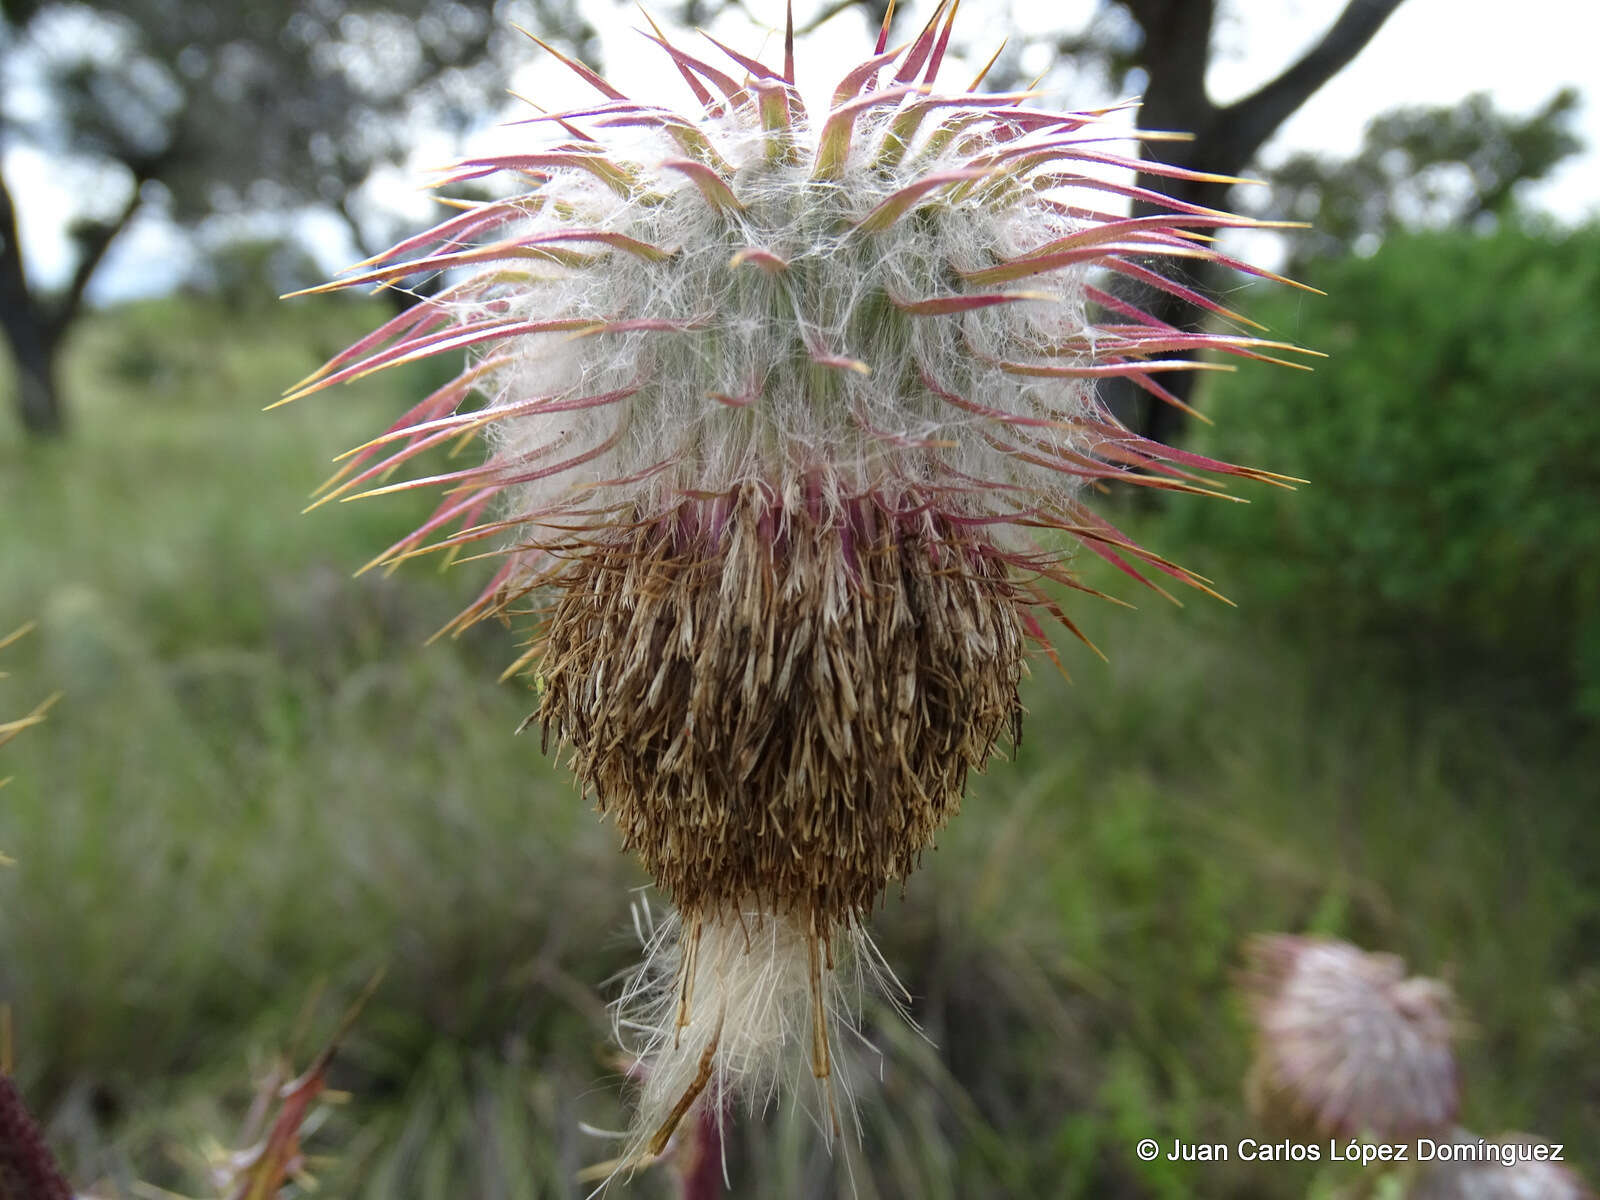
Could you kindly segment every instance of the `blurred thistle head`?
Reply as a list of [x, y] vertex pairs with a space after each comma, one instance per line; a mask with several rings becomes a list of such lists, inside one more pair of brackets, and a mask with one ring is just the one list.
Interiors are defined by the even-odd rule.
[[[373, 562], [487, 546], [499, 570], [453, 628], [492, 614], [534, 613], [535, 642], [511, 670], [536, 667], [541, 699], [532, 721], [570, 747], [576, 773], [683, 914], [662, 1028], [645, 1039], [697, 1057], [648, 1078], [720, 1084], [726, 1046], [752, 1043], [728, 1024], [726, 976], [757, 954], [801, 957], [814, 1011], [827, 1011], [836, 929], [854, 930], [889, 883], [904, 878], [958, 806], [968, 774], [1021, 726], [1017, 689], [1029, 643], [1049, 654], [1048, 622], [1077, 631], [1050, 588], [1081, 587], [1065, 568], [1074, 543], [1153, 587], [1152, 574], [1209, 591], [1198, 577], [1135, 544], [1082, 503], [1086, 488], [1115, 482], [1212, 495], [1225, 477], [1282, 480], [1154, 443], [1123, 428], [1096, 397], [1097, 382], [1119, 376], [1172, 403], [1166, 372], [1224, 368], [1193, 353], [1265, 359], [1289, 347], [1233, 332], [1192, 333], [1158, 322], [1119, 295], [1130, 283], [1199, 302], [1238, 331], [1244, 320], [1161, 274], [1162, 261], [1220, 260], [1210, 234], [1254, 222], [1160, 196], [1128, 182], [1132, 170], [1209, 178], [1153, 165], [1115, 147], [1147, 135], [1110, 128], [1106, 113], [1038, 109], [1032, 95], [938, 86], [955, 10], [942, 2], [914, 39], [889, 49], [888, 28], [813, 111], [796, 85], [792, 14], [778, 64], [715, 43], [694, 54], [647, 30], [696, 101], [687, 114], [635, 96], [551, 49], [597, 93], [586, 108], [529, 117], [527, 149], [465, 161], [440, 181], [510, 180], [514, 195], [476, 203], [328, 285], [398, 287], [414, 276], [441, 277], [442, 288], [332, 360], [287, 398], [432, 355], [469, 351], [468, 368], [350, 456], [322, 500], [439, 486], [446, 495], [431, 517]], [[485, 461], [385, 483], [398, 468], [475, 437], [487, 445]], [[818, 1016], [809, 1040], [813, 1073], [829, 1074], [827, 1022]], [[667, 1095], [657, 1150], [682, 1111]], [[752, 938], [750, 924], [785, 922], [781, 935]], [[1132, 200], [1151, 215], [1117, 215]]]
[[[1405, 1193], [1406, 1200], [1595, 1200], [1595, 1195], [1582, 1178], [1563, 1163], [1536, 1160], [1534, 1155], [1541, 1146], [1550, 1154], [1552, 1147], [1541, 1139], [1521, 1134], [1506, 1134], [1487, 1139], [1459, 1130], [1449, 1140], [1441, 1155], [1466, 1153], [1469, 1157], [1439, 1162], [1423, 1170]], [[1492, 1147], [1501, 1157], [1488, 1157], [1486, 1152]]]
[[1434, 1133], [1450, 1128], [1459, 1104], [1459, 1081], [1453, 1045], [1457, 1027], [1452, 993], [1442, 981], [1407, 976], [1404, 962], [1392, 955], [1367, 953], [1347, 943], [1316, 937], [1264, 934], [1251, 942], [1241, 986], [1255, 1025], [1257, 1056], [1248, 1082], [1252, 1104], [1258, 1114], [1321, 1136], [1374, 1136], [1396, 1138]]

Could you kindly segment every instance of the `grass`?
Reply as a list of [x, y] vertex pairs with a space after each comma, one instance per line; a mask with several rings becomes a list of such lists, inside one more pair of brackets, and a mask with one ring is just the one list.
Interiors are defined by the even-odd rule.
[[[349, 577], [417, 516], [400, 497], [295, 515], [333, 454], [367, 434], [429, 380], [401, 375], [264, 416], [256, 410], [373, 319], [362, 306], [304, 304], [244, 317], [173, 299], [97, 316], [77, 334], [68, 369], [77, 432], [59, 447], [0, 434], [0, 629], [38, 618], [38, 632], [8, 649], [0, 713], [22, 713], [51, 690], [66, 693], [49, 718], [5, 749], [0, 846], [18, 865], [0, 870], [0, 998], [16, 1015], [18, 1076], [77, 1182], [104, 1195], [215, 1194], [205, 1160], [235, 1138], [256, 1076], [293, 1044], [303, 1063], [377, 966], [389, 972], [337, 1062], [333, 1083], [351, 1093], [307, 1143], [326, 1194], [387, 1200], [578, 1195], [575, 1172], [612, 1151], [579, 1128], [622, 1122], [602, 985], [634, 958], [627, 890], [645, 883], [535, 741], [511, 736], [532, 698], [494, 680], [515, 642], [497, 627], [426, 648], [423, 640], [475, 592], [470, 571]], [[1241, 1101], [1248, 1037], [1230, 986], [1244, 940], [1255, 930], [1322, 931], [1405, 956], [1416, 970], [1450, 978], [1475, 1024], [1464, 1049], [1467, 1125], [1485, 1134], [1524, 1128], [1567, 1143], [1578, 1165], [1600, 1178], [1600, 835], [1593, 817], [1593, 737], [1563, 729], [1494, 675], [1408, 678], [1403, 656], [1381, 645], [1321, 645], [1250, 601], [1250, 564], [1170, 545], [1157, 518], [1144, 517], [1144, 537], [1225, 583], [1239, 610], [1198, 598], [1180, 611], [1090, 574], [1142, 607], [1136, 614], [1094, 603], [1073, 609], [1112, 663], [1063, 644], [1073, 684], [1040, 663], [1024, 697], [1032, 714], [1016, 763], [995, 763], [920, 873], [885, 903], [873, 931], [911, 991], [926, 1040], [869, 1013], [882, 1061], [866, 1056], [862, 1146], [831, 1161], [803, 1116], [742, 1123], [731, 1160], [738, 1195], [833, 1196], [849, 1169], [861, 1196], [1283, 1197], [1330, 1194], [1351, 1177], [1325, 1165], [1138, 1163], [1140, 1136], [1231, 1142], [1261, 1133]], [[665, 1180], [643, 1177], [630, 1194], [666, 1195]]]

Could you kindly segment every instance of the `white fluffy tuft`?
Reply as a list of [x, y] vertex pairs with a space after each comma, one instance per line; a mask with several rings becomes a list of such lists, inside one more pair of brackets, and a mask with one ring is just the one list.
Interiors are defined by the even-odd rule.
[[856, 1047], [871, 1049], [861, 1036], [862, 1003], [869, 993], [883, 993], [898, 1007], [904, 994], [867, 933], [857, 925], [834, 926], [830, 943], [812, 932], [804, 916], [761, 913], [752, 906], [707, 917], [688, 926], [676, 912], [657, 924], [642, 901], [634, 911], [645, 946], [644, 962], [628, 976], [613, 1011], [617, 1039], [632, 1061], [639, 1088], [636, 1115], [617, 1172], [647, 1164], [666, 1149], [672, 1132], [691, 1114], [709, 1105], [724, 1120], [737, 1105], [760, 1113], [781, 1096], [816, 1096], [812, 1116], [831, 1141], [853, 1119], [850, 1077]]

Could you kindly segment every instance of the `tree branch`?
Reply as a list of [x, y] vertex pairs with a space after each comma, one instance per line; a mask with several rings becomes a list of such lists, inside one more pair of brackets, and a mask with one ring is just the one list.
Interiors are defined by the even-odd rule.
[[4, 175], [0, 173], [0, 328], [18, 358], [32, 347], [45, 353], [48, 336], [47, 324], [36, 298], [30, 289], [17, 226], [15, 206]]
[[25, 295], [27, 289], [26, 272], [22, 257], [14, 204], [3, 174], [0, 172], [0, 282], [14, 282], [17, 289]]
[[86, 289], [112, 244], [127, 227], [142, 204], [142, 188], [145, 183], [160, 178], [179, 158], [175, 139], [165, 149], [152, 153], [120, 157], [120, 161], [133, 174], [133, 187], [128, 199], [120, 212], [110, 220], [91, 225], [77, 237], [80, 257], [68, 286], [56, 302], [51, 313], [49, 332], [53, 338], [60, 337], [77, 317]]
[[1177, 114], [1192, 114], [1187, 123], [1173, 127], [1194, 131], [1201, 116], [1214, 110], [1205, 88], [1205, 75], [1210, 56], [1210, 44], [1215, 15], [1215, 0], [1122, 0], [1125, 7], [1143, 32], [1144, 42], [1135, 57], [1149, 74], [1149, 92], [1161, 92], [1159, 107]]
[[77, 239], [81, 255], [69, 284], [53, 306], [49, 319], [49, 329], [52, 339], [61, 336], [76, 318], [88, 285], [101, 264], [110, 246], [131, 221], [141, 204], [141, 180], [136, 178], [132, 191], [122, 210], [109, 221], [93, 224]]
[[1222, 109], [1218, 123], [1219, 141], [1226, 144], [1227, 154], [1217, 156], [1223, 172], [1241, 170], [1278, 127], [1326, 82], [1354, 59], [1403, 0], [1351, 0], [1323, 38], [1285, 71], [1253, 93]]
[[[863, 7], [868, 11], [869, 25], [874, 28], [881, 24], [887, 5], [886, 0], [834, 0], [811, 19], [802, 25], [796, 27], [796, 35], [803, 35], [813, 32], [845, 10], [857, 7]], [[733, 5], [740, 8], [747, 8], [740, 0], [732, 0]]]

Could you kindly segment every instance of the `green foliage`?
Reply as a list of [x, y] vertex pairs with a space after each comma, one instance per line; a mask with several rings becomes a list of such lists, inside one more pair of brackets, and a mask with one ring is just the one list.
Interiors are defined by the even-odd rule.
[[[374, 310], [307, 302], [237, 325], [214, 308], [172, 301], [91, 317], [68, 361], [90, 409], [74, 443], [41, 448], [1, 439], [0, 628], [37, 615], [40, 629], [7, 650], [0, 711], [18, 712], [47, 690], [66, 692], [50, 719], [6, 747], [0, 844], [18, 863], [0, 871], [0, 996], [16, 1013], [18, 1077], [80, 1187], [133, 1195], [135, 1179], [205, 1197], [204, 1148], [232, 1144], [265, 1058], [295, 1041], [297, 1014], [319, 983], [327, 987], [297, 1066], [381, 961], [390, 971], [335, 1062], [332, 1084], [352, 1095], [305, 1142], [326, 1195], [367, 1200], [582, 1196], [574, 1172], [616, 1151], [578, 1127], [622, 1122], [604, 1007], [608, 978], [635, 958], [626, 890], [643, 882], [557, 766], [512, 732], [532, 698], [494, 680], [515, 640], [497, 628], [426, 647], [422, 641], [469, 597], [479, 564], [351, 581], [350, 569], [417, 521], [396, 498], [296, 514], [326, 462], [427, 383], [400, 375], [262, 416], [275, 392], [371, 323]], [[1201, 601], [1181, 610], [1135, 595], [1143, 613], [1080, 601], [1072, 609], [1112, 664], [1063, 645], [1075, 684], [1041, 664], [1024, 697], [1032, 713], [1017, 762], [994, 764], [903, 896], [889, 895], [872, 926], [929, 1040], [876, 1011], [867, 1030], [884, 1057], [860, 1049], [863, 1146], [847, 1152], [861, 1197], [948, 1197], [1326, 1196], [1349, 1177], [1298, 1165], [1137, 1163], [1137, 1137], [1231, 1140], [1259, 1134], [1240, 1093], [1249, 1047], [1229, 990], [1241, 946], [1253, 931], [1316, 929], [1407, 956], [1416, 970], [1450, 975], [1480, 1034], [1465, 1047], [1471, 1127], [1532, 1129], [1565, 1142], [1594, 1177], [1600, 981], [1594, 949], [1600, 839], [1586, 796], [1593, 751], [1506, 724], [1496, 703], [1391, 677], [1375, 660], [1353, 656], [1336, 674], [1264, 621], [1261, 597], [1239, 612]], [[810, 1121], [791, 1113], [735, 1122], [734, 1196], [849, 1195]], [[153, 345], [173, 367], [152, 387], [117, 366], [130, 341]], [[1139, 531], [1154, 548], [1193, 561], [1172, 521]], [[1258, 558], [1212, 572], [1243, 601]], [[658, 1172], [626, 1194], [670, 1195]], [[1126, 595], [1108, 571], [1085, 567], [1089, 582]]]
[[323, 282], [324, 273], [300, 241], [285, 237], [252, 237], [223, 242], [207, 255], [205, 290], [214, 295], [235, 317], [256, 314], [277, 305], [277, 296]]
[[1279, 333], [1332, 355], [1311, 374], [1245, 371], [1209, 398], [1218, 425], [1200, 439], [1205, 450], [1310, 480], [1296, 495], [1258, 497], [1248, 510], [1189, 509], [1181, 520], [1198, 543], [1232, 547], [1252, 560], [1252, 591], [1336, 637], [1360, 631], [1397, 634], [1426, 651], [1419, 662], [1437, 667], [1449, 655], [1484, 661], [1493, 671], [1541, 678], [1565, 690], [1589, 715], [1600, 715], [1600, 405], [1600, 226], [1554, 237], [1507, 229], [1486, 238], [1454, 233], [1393, 238], [1373, 258], [1328, 262], [1310, 278], [1328, 297], [1276, 296], [1255, 311]]
[[1271, 187], [1262, 215], [1277, 219], [1308, 222], [1312, 227], [1291, 236], [1293, 266], [1369, 248], [1395, 233], [1428, 229], [1460, 229], [1515, 215], [1519, 185], [1544, 178], [1584, 145], [1570, 127], [1580, 105], [1578, 90], [1565, 87], [1527, 118], [1499, 112], [1487, 93], [1474, 93], [1453, 107], [1418, 106], [1395, 109], [1370, 121], [1359, 152], [1348, 160], [1332, 160], [1310, 153], [1299, 153], [1265, 173]]

